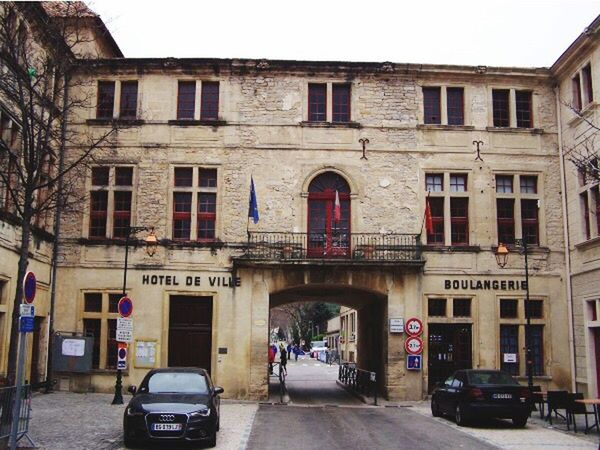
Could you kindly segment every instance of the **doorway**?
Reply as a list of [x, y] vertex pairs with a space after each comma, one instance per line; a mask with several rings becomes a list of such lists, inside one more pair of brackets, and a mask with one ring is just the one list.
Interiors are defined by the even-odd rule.
[[199, 367], [211, 372], [212, 337], [212, 315], [213, 301], [212, 297], [188, 296], [170, 296], [169, 318], [168, 367]]
[[456, 370], [472, 368], [472, 337], [471, 324], [429, 324], [428, 357], [428, 392], [431, 393], [436, 384], [445, 380]]

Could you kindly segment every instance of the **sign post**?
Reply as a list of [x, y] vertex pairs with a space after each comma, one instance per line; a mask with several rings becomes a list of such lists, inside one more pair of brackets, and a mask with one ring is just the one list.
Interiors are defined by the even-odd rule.
[[127, 366], [127, 343], [133, 341], [133, 319], [130, 317], [133, 310], [133, 304], [131, 299], [124, 294], [118, 303], [118, 311], [120, 316], [117, 320], [116, 340], [118, 341], [117, 356], [117, 371], [115, 389], [115, 393], [112, 404], [123, 404], [122, 389], [122, 370], [126, 370]]
[[23, 294], [26, 304], [20, 304], [18, 358], [16, 379], [15, 396], [13, 406], [10, 441], [10, 449], [15, 450], [17, 445], [17, 439], [20, 417], [22, 390], [22, 382], [25, 360], [27, 349], [26, 343], [27, 333], [32, 332], [34, 327], [34, 319], [35, 309], [31, 304], [34, 300], [37, 286], [35, 274], [32, 272], [27, 272], [23, 280]]

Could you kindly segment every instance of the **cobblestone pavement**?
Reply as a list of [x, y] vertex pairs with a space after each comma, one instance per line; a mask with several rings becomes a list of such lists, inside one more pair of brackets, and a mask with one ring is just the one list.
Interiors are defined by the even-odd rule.
[[[110, 450], [123, 449], [122, 438], [122, 418], [129, 396], [125, 396], [125, 405], [111, 405], [113, 394], [81, 394], [65, 392], [55, 392], [51, 394], [35, 394], [32, 401], [32, 415], [29, 434], [39, 449], [50, 450]], [[245, 448], [258, 405], [254, 403], [245, 403], [222, 400], [221, 407], [221, 428], [218, 434], [218, 449], [238, 450]]]

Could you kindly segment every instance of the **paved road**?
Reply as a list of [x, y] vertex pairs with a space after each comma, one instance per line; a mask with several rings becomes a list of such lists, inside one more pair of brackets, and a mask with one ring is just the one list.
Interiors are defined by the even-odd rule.
[[314, 407], [261, 405], [256, 415], [247, 448], [251, 450], [275, 449], [304, 450], [308, 448], [333, 449], [431, 449], [493, 449], [497, 448], [451, 427], [413, 412], [408, 408], [338, 407]]

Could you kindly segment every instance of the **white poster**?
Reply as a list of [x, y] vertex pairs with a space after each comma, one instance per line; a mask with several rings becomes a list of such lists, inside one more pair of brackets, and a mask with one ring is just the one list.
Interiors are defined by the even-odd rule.
[[503, 362], [506, 363], [516, 363], [517, 361], [517, 355], [514, 353], [504, 353], [503, 356]]
[[85, 349], [85, 340], [81, 339], [64, 339], [62, 343], [62, 355], [69, 356], [75, 356], [79, 357], [84, 355]]

